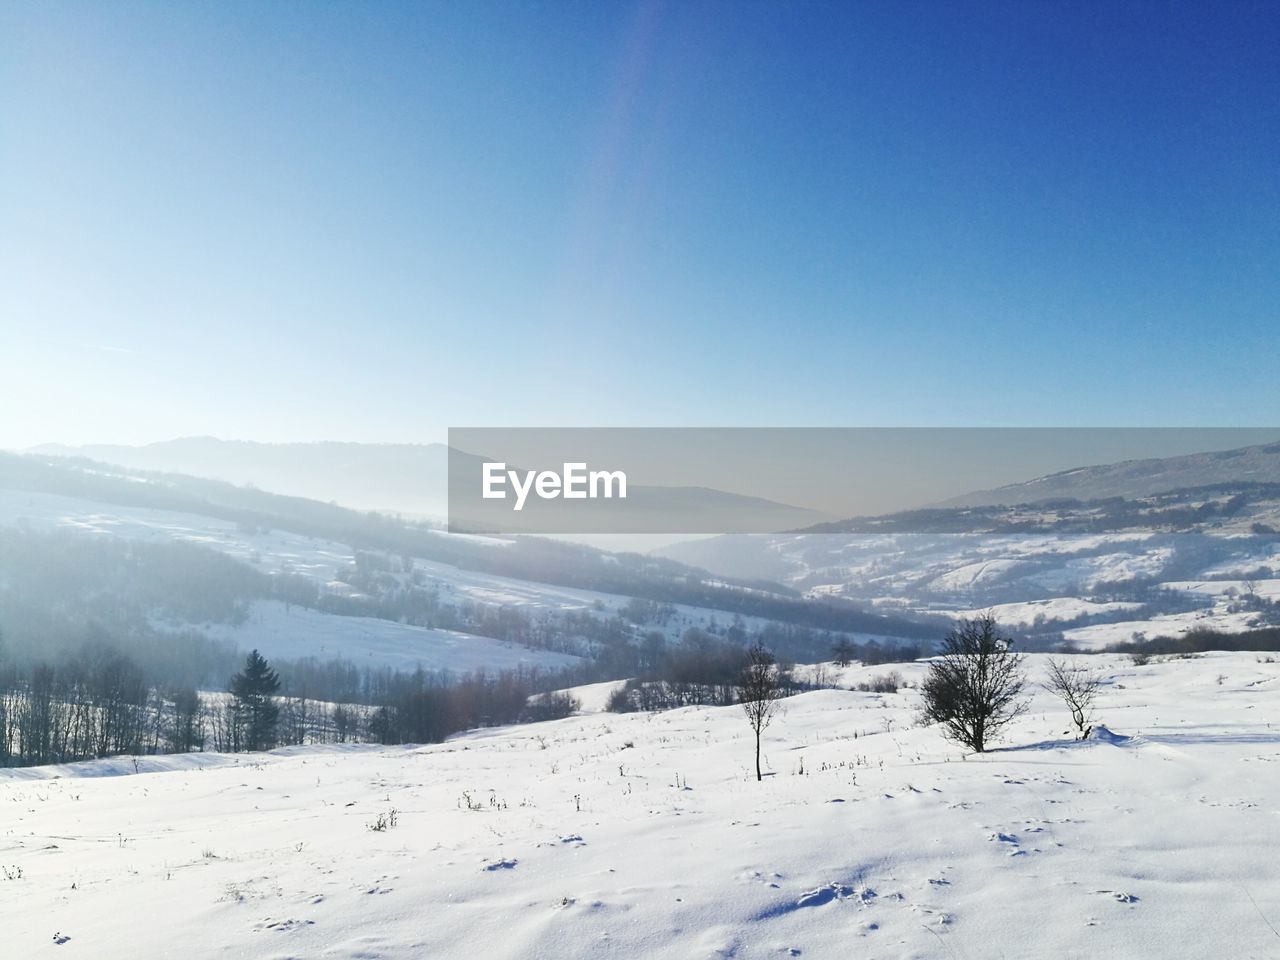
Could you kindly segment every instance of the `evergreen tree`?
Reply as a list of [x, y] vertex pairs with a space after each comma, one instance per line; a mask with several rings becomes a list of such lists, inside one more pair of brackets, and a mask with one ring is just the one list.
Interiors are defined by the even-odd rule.
[[247, 657], [244, 668], [231, 679], [229, 691], [234, 698], [233, 710], [235, 715], [239, 749], [257, 751], [271, 749], [276, 743], [279, 708], [274, 698], [280, 687], [279, 677], [255, 648]]

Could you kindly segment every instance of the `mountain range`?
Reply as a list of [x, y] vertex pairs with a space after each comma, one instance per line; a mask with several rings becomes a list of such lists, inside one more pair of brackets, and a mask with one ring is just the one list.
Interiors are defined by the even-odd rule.
[[1176, 491], [1228, 483], [1280, 483], [1280, 446], [1280, 442], [1235, 449], [1163, 458], [1136, 459], [1114, 463], [1080, 467], [990, 489], [976, 491], [934, 504], [941, 508], [1008, 506], [1067, 499], [1086, 501], [1118, 497], [1132, 499]]

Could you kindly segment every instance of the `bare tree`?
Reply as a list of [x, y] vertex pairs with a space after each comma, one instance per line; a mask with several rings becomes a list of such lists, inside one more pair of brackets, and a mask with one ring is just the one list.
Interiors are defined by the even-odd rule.
[[833, 659], [836, 665], [843, 668], [849, 666], [853, 659], [855, 654], [855, 649], [847, 637], [843, 637], [835, 643], [832, 650]]
[[738, 696], [755, 736], [755, 757], [757, 780], [762, 780], [761, 761], [761, 738], [763, 730], [769, 725], [782, 692], [779, 684], [774, 655], [758, 642], [747, 651], [747, 662], [743, 669], [738, 686]]
[[921, 686], [924, 703], [921, 716], [924, 722], [941, 724], [945, 735], [977, 752], [983, 752], [990, 740], [997, 736], [1004, 726], [1025, 711], [1026, 703], [1021, 698], [1025, 682], [1021, 656], [1012, 652], [1010, 638], [999, 636], [994, 618], [988, 614], [970, 620], [964, 620], [943, 639], [941, 655], [930, 663], [929, 671]]
[[1069, 709], [1079, 739], [1085, 739], [1092, 728], [1094, 702], [1102, 683], [1102, 676], [1097, 669], [1077, 663], [1073, 664], [1051, 657], [1048, 661], [1048, 679], [1043, 685], [1045, 689], [1062, 699]]

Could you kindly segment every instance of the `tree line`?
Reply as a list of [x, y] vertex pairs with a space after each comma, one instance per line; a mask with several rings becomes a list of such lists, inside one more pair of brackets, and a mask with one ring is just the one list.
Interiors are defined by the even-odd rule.
[[56, 764], [121, 755], [147, 755], [210, 750], [233, 752], [267, 750], [278, 746], [314, 743], [368, 742], [388, 744], [439, 741], [464, 729], [565, 716], [577, 708], [570, 698], [551, 692], [579, 679], [576, 675], [526, 669], [494, 672], [480, 671], [462, 676], [427, 672], [355, 671], [348, 663], [340, 672], [351, 681], [349, 701], [319, 699], [295, 678], [295, 687], [255, 649], [225, 684], [225, 693], [200, 691], [194, 686], [154, 684], [142, 664], [110, 646], [88, 646], [55, 662], [42, 661], [24, 665], [4, 657], [0, 639], [0, 767]]

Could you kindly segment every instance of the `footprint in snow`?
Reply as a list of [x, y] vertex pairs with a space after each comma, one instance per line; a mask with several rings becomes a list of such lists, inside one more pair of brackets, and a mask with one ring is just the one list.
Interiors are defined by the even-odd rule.
[[[803, 893], [794, 901], [789, 900], [775, 905], [758, 914], [754, 919], [761, 920], [773, 919], [802, 909], [821, 906], [832, 902], [846, 900], [854, 897], [856, 891], [849, 885], [833, 882]], [[868, 902], [867, 898], [874, 898], [874, 891], [863, 890], [863, 903]]]
[[989, 836], [988, 841], [997, 842], [1013, 847], [1007, 855], [1011, 857], [1027, 855], [1028, 851], [1021, 848], [1019, 838], [1015, 835], [999, 832]]
[[796, 907], [809, 907], [821, 905], [837, 899], [844, 899], [852, 894], [852, 889], [846, 886], [838, 884], [831, 884], [806, 892], [799, 897], [796, 903]]
[[797, 908], [821, 905], [836, 900], [854, 899], [865, 906], [877, 898], [877, 893], [869, 887], [854, 888], [848, 885], [833, 882], [827, 885], [805, 893], [798, 899], [796, 904]]
[[1135, 895], [1119, 891], [1107, 890], [1099, 890], [1094, 892], [1103, 896], [1107, 896], [1120, 903], [1132, 904], [1138, 902], [1140, 898]]
[[264, 930], [270, 930], [287, 931], [306, 926], [314, 925], [315, 920], [300, 920], [291, 918], [282, 920], [266, 920], [254, 925], [255, 929]]
[[518, 859], [499, 859], [491, 861], [485, 863], [482, 869], [488, 872], [513, 869], [518, 865]]
[[936, 924], [940, 926], [946, 926], [951, 924], [953, 920], [952, 916], [944, 911], [940, 911], [933, 908], [924, 906], [919, 904], [911, 904], [911, 911], [921, 913], [933, 917]]
[[781, 886], [775, 880], [781, 879], [781, 875], [776, 872], [768, 876], [757, 870], [751, 870], [740, 875], [740, 880], [744, 882], [750, 882], [767, 883], [770, 888], [777, 889]]

